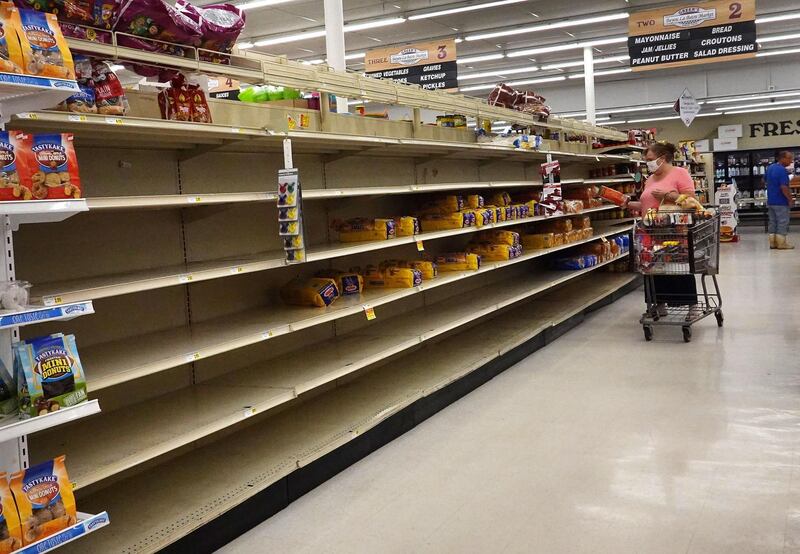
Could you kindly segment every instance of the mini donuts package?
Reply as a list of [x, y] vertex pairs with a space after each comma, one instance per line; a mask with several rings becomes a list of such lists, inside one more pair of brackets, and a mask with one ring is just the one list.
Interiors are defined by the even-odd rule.
[[23, 151], [25, 146], [22, 142], [23, 133], [16, 131], [0, 131], [0, 201], [30, 200], [34, 199], [29, 184], [24, 182], [29, 174], [28, 169], [25, 165], [26, 156]]
[[70, 407], [86, 401], [88, 397], [85, 377], [73, 335], [54, 334], [14, 344], [14, 364], [17, 383], [20, 418], [34, 417], [57, 411], [63, 407]]
[[18, 9], [9, 3], [0, 3], [0, 71], [8, 73], [21, 73], [25, 63], [19, 41], [19, 37], [22, 25]]
[[64, 455], [11, 475], [10, 487], [17, 505], [22, 531], [22, 543], [28, 545], [73, 525], [77, 522], [77, 513], [73, 491], [66, 469]]
[[0, 554], [9, 554], [23, 546], [21, 525], [19, 516], [15, 502], [7, 480], [7, 474], [3, 472], [0, 475]]
[[69, 133], [57, 134], [34, 134], [20, 133], [18, 136], [19, 146], [17, 157], [23, 156], [23, 165], [26, 173], [21, 180], [22, 185], [29, 188], [34, 199], [64, 199], [81, 198], [82, 192], [77, 160], [73, 142], [73, 135]]
[[36, 11], [23, 9], [19, 11], [21, 22], [21, 30], [19, 37], [21, 46], [25, 72], [32, 75], [65, 79], [75, 79], [74, 65], [71, 53], [63, 36], [55, 15]]

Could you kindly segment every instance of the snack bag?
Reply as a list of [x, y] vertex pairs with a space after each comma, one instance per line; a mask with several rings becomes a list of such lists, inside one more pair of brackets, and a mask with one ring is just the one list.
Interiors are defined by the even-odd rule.
[[119, 45], [154, 52], [161, 52], [182, 57], [187, 51], [179, 45], [198, 46], [202, 43], [202, 31], [199, 23], [162, 0], [128, 0], [122, 2], [117, 20], [114, 24], [114, 30], [125, 34], [118, 37]]
[[65, 79], [75, 79], [75, 74], [72, 56], [58, 24], [56, 16], [52, 14], [23, 9], [19, 11], [22, 31], [19, 36], [23, 56], [25, 72], [32, 75]]
[[191, 99], [188, 91], [183, 88], [170, 87], [161, 91], [158, 95], [158, 102], [161, 112], [162, 119], [176, 121], [182, 121], [187, 122], [191, 121], [192, 115]]
[[0, 554], [9, 554], [14, 551], [19, 549], [23, 546], [22, 539], [22, 532], [19, 515], [17, 509], [7, 478], [7, 474], [4, 472], [0, 474]]
[[0, 72], [11, 73], [22, 73], [25, 63], [18, 38], [22, 31], [22, 25], [18, 9], [9, 3], [4, 2], [0, 4]]
[[73, 142], [73, 135], [69, 133], [59, 134], [34, 134], [20, 133], [17, 138], [21, 152], [24, 158], [23, 165], [28, 174], [21, 181], [22, 186], [29, 186], [34, 199], [62, 199], [81, 198], [82, 192], [77, 160]]
[[204, 92], [199, 85], [187, 85], [186, 90], [189, 96], [191, 115], [191, 121], [198, 123], [212, 123], [211, 112]]
[[87, 389], [84, 374], [73, 335], [54, 334], [27, 341], [21, 341], [14, 344], [14, 360], [20, 412], [20, 417], [27, 418], [58, 411], [62, 407], [71, 407], [87, 400]]
[[108, 115], [125, 115], [129, 108], [128, 101], [125, 95], [123, 87], [117, 76], [111, 68], [109, 63], [102, 61], [94, 61], [92, 64], [92, 77], [95, 93], [96, 109], [98, 113]]
[[26, 163], [25, 146], [21, 145], [23, 133], [16, 131], [0, 131], [0, 201], [33, 200], [33, 195], [29, 182], [23, 184], [24, 181], [29, 181], [29, 173]]
[[11, 475], [10, 487], [17, 505], [22, 531], [22, 541], [25, 546], [73, 525], [77, 522], [77, 512], [72, 487], [65, 466], [65, 455], [56, 458]]
[[333, 279], [325, 278], [300, 279], [298, 278], [286, 284], [280, 291], [280, 297], [286, 303], [291, 305], [321, 307], [326, 307], [333, 303], [339, 296], [339, 292], [336, 283]]
[[[0, 362], [0, 414], [6, 415], [18, 412], [18, 403], [16, 385], [12, 375], [5, 366], [1, 359]], [[0, 542], [3, 540], [0, 535]], [[2, 554], [1, 549], [0, 554]]]
[[200, 25], [202, 40], [200, 47], [211, 52], [199, 52], [200, 59], [217, 63], [224, 63], [228, 61], [226, 57], [217, 55], [213, 51], [227, 53], [231, 52], [237, 38], [245, 26], [245, 13], [236, 6], [229, 4], [208, 5], [201, 7], [192, 4], [185, 0], [177, 0], [175, 7], [179, 11], [195, 21]]
[[363, 290], [364, 286], [364, 278], [356, 272], [346, 272], [335, 270], [322, 270], [316, 273], [316, 277], [334, 280], [341, 296], [356, 295], [360, 294]]

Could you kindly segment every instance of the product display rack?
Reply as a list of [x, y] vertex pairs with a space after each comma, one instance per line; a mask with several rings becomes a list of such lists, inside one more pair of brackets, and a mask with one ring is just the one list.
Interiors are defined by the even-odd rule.
[[[351, 447], [360, 437], [411, 406], [420, 406], [451, 386], [465, 386], [489, 364], [500, 367], [511, 353], [556, 336], [556, 331], [593, 306], [636, 283], [632, 273], [606, 273], [604, 267], [629, 258], [628, 253], [583, 270], [553, 271], [552, 259], [581, 245], [631, 233], [631, 221], [601, 220], [617, 209], [612, 205], [583, 211], [593, 218], [593, 237], [543, 250], [531, 250], [510, 261], [485, 263], [479, 270], [445, 273], [409, 289], [371, 289], [325, 308], [290, 308], [277, 299], [277, 290], [291, 278], [328, 268], [362, 266], [389, 258], [415, 259], [427, 253], [458, 251], [480, 230], [536, 226], [546, 218], [537, 217], [362, 243], [339, 243], [331, 233], [332, 220], [358, 216], [381, 217], [412, 213], [424, 195], [457, 191], [483, 193], [541, 188], [537, 166], [547, 159], [562, 161], [563, 187], [592, 183], [582, 178], [595, 163], [628, 163], [628, 155], [555, 149], [521, 150], [498, 144], [323, 131], [176, 122], [136, 116], [112, 117], [29, 110], [14, 117], [8, 127], [27, 131], [74, 132], [86, 200], [6, 203], [4, 278], [32, 281], [33, 308], [5, 315], [5, 342], [57, 332], [76, 335], [92, 401], [27, 421], [0, 421], [4, 469], [12, 471], [65, 453], [79, 508], [97, 514], [48, 539], [66, 552], [152, 552], [187, 539], [224, 513], [338, 449]], [[531, 116], [485, 105], [473, 99], [304, 66], [278, 58], [244, 57], [244, 65], [224, 66], [137, 51], [87, 42], [79, 49], [116, 58], [261, 78], [253, 80], [414, 107], [458, 109], [473, 117], [512, 120], [548, 129], [618, 140], [621, 133], [566, 120], [535, 121]], [[277, 230], [276, 173], [292, 161], [302, 179], [307, 253], [304, 263], [286, 264]], [[116, 525], [72, 544], [65, 543], [107, 524], [109, 513]], [[243, 104], [226, 107], [234, 114]]]

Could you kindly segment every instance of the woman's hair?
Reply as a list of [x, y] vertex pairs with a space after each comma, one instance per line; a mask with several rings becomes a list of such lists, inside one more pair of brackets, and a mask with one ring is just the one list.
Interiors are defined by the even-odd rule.
[[647, 150], [652, 153], [658, 157], [664, 157], [666, 161], [671, 163], [674, 159], [676, 148], [673, 144], [666, 142], [656, 142], [650, 145], [649, 145]]

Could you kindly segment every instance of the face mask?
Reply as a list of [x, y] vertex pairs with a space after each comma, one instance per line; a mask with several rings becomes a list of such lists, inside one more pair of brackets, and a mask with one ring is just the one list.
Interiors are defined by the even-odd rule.
[[646, 163], [648, 170], [651, 174], [656, 172], [661, 166], [661, 165], [658, 161], [658, 159], [650, 161]]

